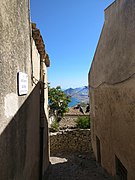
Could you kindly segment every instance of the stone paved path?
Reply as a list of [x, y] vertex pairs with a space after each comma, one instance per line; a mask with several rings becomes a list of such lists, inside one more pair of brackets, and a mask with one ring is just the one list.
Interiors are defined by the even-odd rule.
[[53, 156], [50, 159], [51, 163], [47, 174], [46, 175], [44, 180], [112, 180], [112, 179], [96, 162], [94, 157], [92, 153], [82, 154], [64, 154], [60, 153]]

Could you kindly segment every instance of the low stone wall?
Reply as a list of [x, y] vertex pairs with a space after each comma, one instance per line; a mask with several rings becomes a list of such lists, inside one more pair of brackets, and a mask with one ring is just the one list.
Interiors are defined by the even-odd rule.
[[61, 152], [73, 152], [71, 153], [78, 152], [89, 152], [91, 149], [91, 139], [90, 135], [91, 135], [90, 129], [70, 129], [66, 130], [63, 130], [56, 133], [50, 133], [50, 154], [53, 154]]

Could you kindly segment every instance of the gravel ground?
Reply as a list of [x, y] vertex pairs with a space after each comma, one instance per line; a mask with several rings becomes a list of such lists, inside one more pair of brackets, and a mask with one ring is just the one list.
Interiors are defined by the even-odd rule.
[[112, 177], [111, 177], [97, 164], [93, 155], [93, 153], [89, 153], [79, 154], [78, 153], [74, 154], [64, 154], [60, 153], [51, 157], [50, 160], [51, 163], [47, 173], [44, 179], [45, 180], [112, 180]]

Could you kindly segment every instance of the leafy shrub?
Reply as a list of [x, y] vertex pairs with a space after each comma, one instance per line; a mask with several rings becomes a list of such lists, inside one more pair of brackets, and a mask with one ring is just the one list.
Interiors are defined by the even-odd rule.
[[90, 118], [87, 116], [81, 116], [77, 118], [76, 123], [76, 127], [78, 128], [85, 129], [89, 129], [90, 127]]
[[59, 131], [59, 124], [56, 120], [54, 121], [53, 121], [50, 128], [50, 132], [55, 132]]
[[58, 123], [63, 117], [65, 112], [66, 113], [68, 109], [68, 103], [71, 101], [69, 96], [64, 93], [64, 90], [63, 92], [60, 86], [55, 87], [57, 88], [50, 88], [49, 86], [48, 92], [49, 106], [50, 108], [49, 113], [50, 115], [54, 115], [57, 119]]

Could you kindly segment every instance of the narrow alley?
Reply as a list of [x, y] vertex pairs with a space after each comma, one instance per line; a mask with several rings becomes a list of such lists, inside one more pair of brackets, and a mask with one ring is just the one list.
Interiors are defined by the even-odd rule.
[[80, 153], [73, 154], [59, 153], [50, 157], [50, 158], [51, 163], [49, 167], [48, 172], [44, 178], [44, 180], [109, 180], [113, 179], [100, 167], [101, 166], [97, 164], [95, 159], [93, 155], [93, 153]]
[[92, 150], [91, 140], [90, 135], [91, 137], [91, 133], [90, 129], [81, 130], [79, 129], [75, 129], [76, 123], [75, 119], [80, 115], [81, 115], [79, 111], [80, 110], [75, 110], [74, 108], [70, 108], [69, 112], [65, 114], [64, 118], [60, 122], [60, 131], [55, 133], [50, 133], [50, 165], [46, 174], [44, 178], [44, 180], [94, 180], [110, 180], [112, 179], [107, 173], [96, 161], [94, 154]]
[[94, 0], [66, 1], [60, 0], [56, 1], [42, 0], [0, 0], [0, 112], [0, 180], [135, 180], [135, 0], [108, 0], [104, 1]]

